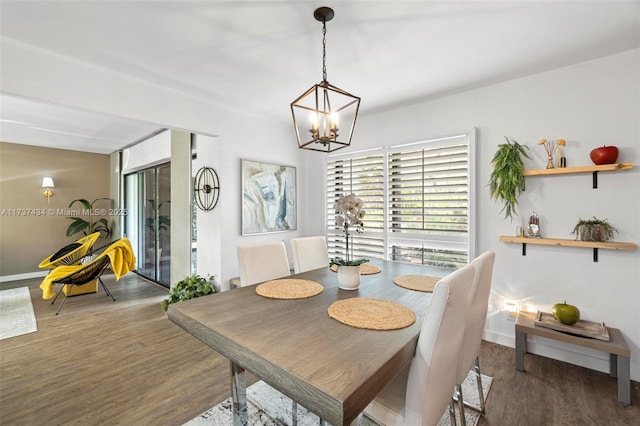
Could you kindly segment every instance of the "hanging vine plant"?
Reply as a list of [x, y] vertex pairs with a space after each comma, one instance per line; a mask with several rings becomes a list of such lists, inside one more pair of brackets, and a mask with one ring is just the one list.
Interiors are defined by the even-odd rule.
[[503, 217], [512, 219], [513, 215], [517, 215], [518, 196], [525, 188], [524, 166], [523, 157], [530, 159], [529, 152], [529, 148], [525, 145], [521, 145], [516, 141], [510, 140], [505, 136], [507, 143], [499, 145], [497, 151], [492, 160], [493, 170], [490, 177], [489, 185], [491, 198], [504, 203], [501, 213], [505, 212]]

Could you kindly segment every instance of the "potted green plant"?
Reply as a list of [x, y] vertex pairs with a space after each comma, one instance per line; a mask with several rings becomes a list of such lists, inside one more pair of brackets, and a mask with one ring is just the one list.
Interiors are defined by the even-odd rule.
[[495, 200], [499, 200], [503, 202], [503, 207], [501, 212], [504, 212], [504, 217], [512, 219], [513, 215], [517, 215], [518, 196], [525, 188], [524, 166], [523, 157], [530, 159], [527, 146], [519, 144], [516, 140], [510, 140], [505, 136], [507, 143], [499, 145], [497, 151], [492, 160], [493, 169], [490, 178], [489, 185], [491, 198]]
[[196, 274], [191, 276], [186, 277], [182, 280], [173, 285], [169, 293], [169, 297], [161, 302], [161, 308], [165, 316], [170, 304], [216, 293], [216, 290], [214, 286], [215, 276], [210, 276], [208, 280]]
[[72, 222], [68, 227], [65, 235], [69, 237], [75, 234], [81, 232], [86, 236], [96, 232], [101, 232], [105, 238], [109, 238], [112, 232], [111, 227], [108, 221], [105, 217], [95, 218], [97, 216], [103, 216], [107, 214], [107, 209], [103, 208], [94, 208], [94, 205], [100, 200], [112, 201], [108, 198], [97, 198], [91, 202], [85, 199], [77, 199], [72, 201], [69, 205], [70, 209], [77, 201], [83, 206], [82, 213], [83, 216], [88, 216], [88, 220], [81, 217], [74, 216], [69, 218]]
[[601, 220], [594, 216], [593, 219], [588, 220], [584, 220], [580, 218], [574, 227], [571, 233], [573, 236], [575, 233], [577, 239], [584, 241], [608, 241], [618, 230], [609, 223], [607, 219]]

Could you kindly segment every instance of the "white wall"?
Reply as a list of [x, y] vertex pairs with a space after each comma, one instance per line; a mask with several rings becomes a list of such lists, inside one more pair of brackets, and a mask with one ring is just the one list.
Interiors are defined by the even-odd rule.
[[171, 224], [175, 225], [170, 227], [170, 287], [191, 274], [191, 254], [192, 233], [191, 229], [192, 207], [192, 162], [191, 133], [182, 131], [170, 130], [171, 144], [170, 209]]
[[[566, 155], [569, 166], [592, 164], [588, 155], [592, 148], [606, 144], [620, 147], [620, 161], [634, 163], [634, 170], [616, 173], [599, 173], [599, 189], [591, 189], [591, 174], [528, 178], [526, 191], [520, 199], [520, 214], [526, 219], [533, 209], [540, 214], [543, 237], [572, 238], [570, 233], [579, 218], [606, 218], [621, 231], [615, 240], [640, 243], [640, 49], [430, 101], [359, 119], [352, 144], [354, 150], [405, 143], [477, 127], [478, 253], [493, 249], [497, 255], [494, 273], [490, 312], [486, 327], [486, 340], [514, 346], [514, 323], [505, 319], [499, 304], [501, 296], [518, 299], [536, 308], [549, 311], [554, 303], [565, 300], [578, 306], [584, 319], [601, 322], [622, 330], [632, 351], [632, 378], [640, 381], [640, 251], [599, 250], [599, 263], [593, 263], [591, 249], [528, 245], [526, 257], [521, 256], [521, 246], [498, 242], [499, 235], [513, 235], [520, 220], [503, 220], [499, 213], [501, 206], [490, 200], [487, 185], [491, 171], [490, 161], [505, 135], [531, 147], [533, 161], [527, 161], [527, 168], [545, 168], [546, 160], [543, 148], [536, 145], [540, 138], [567, 140]], [[530, 350], [560, 359], [578, 361], [581, 365], [608, 372], [608, 357], [595, 350], [585, 357], [572, 353], [576, 348], [543, 340], [533, 340]], [[312, 221], [322, 229], [323, 203], [315, 198], [309, 201], [315, 205]], [[308, 162], [308, 171], [315, 175], [322, 173], [322, 164]], [[322, 193], [324, 185], [319, 180], [310, 193]]]
[[[206, 211], [196, 208], [197, 226], [197, 249], [196, 253], [197, 273], [204, 277], [212, 275], [216, 277], [216, 284], [217, 290], [220, 290], [222, 283], [220, 278], [221, 264], [221, 260], [223, 256], [223, 248], [221, 239], [223, 211], [220, 201], [212, 211]], [[220, 145], [215, 138], [196, 134], [195, 139], [197, 158], [193, 160], [192, 169], [192, 173], [195, 177], [196, 173], [203, 167], [209, 167], [214, 169], [218, 173], [221, 167], [220, 156]]]

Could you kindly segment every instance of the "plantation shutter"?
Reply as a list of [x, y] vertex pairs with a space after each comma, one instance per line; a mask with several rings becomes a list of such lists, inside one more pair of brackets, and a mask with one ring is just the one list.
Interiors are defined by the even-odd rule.
[[390, 149], [388, 157], [388, 242], [389, 246], [388, 259], [437, 266], [458, 267], [468, 264], [469, 250], [470, 206], [470, 169], [469, 136], [466, 134]]
[[353, 258], [383, 258], [385, 253], [384, 242], [384, 193], [385, 183], [384, 179], [385, 169], [384, 156], [381, 149], [364, 153], [348, 156], [329, 157], [327, 161], [327, 244], [330, 257], [345, 257], [346, 245], [343, 229], [335, 225], [335, 215], [334, 204], [340, 195], [354, 193], [362, 199], [366, 214], [364, 218], [364, 232], [360, 234], [354, 232], [352, 240]]
[[457, 269], [467, 264], [474, 253], [472, 244], [474, 240], [475, 214], [473, 207], [474, 193], [473, 188], [475, 128], [472, 131], [406, 145], [382, 148], [361, 153], [331, 155], [327, 157], [327, 240], [330, 257], [344, 257], [346, 247], [342, 229], [335, 226], [335, 215], [334, 204], [340, 195], [354, 193], [362, 200], [366, 211], [363, 234], [354, 234], [354, 258], [383, 258], [388, 260]]

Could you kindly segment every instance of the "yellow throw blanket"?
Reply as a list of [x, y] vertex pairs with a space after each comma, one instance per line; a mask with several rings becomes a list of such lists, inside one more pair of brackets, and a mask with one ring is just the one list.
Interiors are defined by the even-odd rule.
[[116, 276], [116, 280], [118, 280], [129, 272], [135, 269], [136, 265], [136, 259], [131, 246], [130, 241], [126, 238], [121, 238], [106, 249], [99, 257], [108, 256], [111, 262], [111, 268]]
[[[115, 275], [117, 281], [122, 276], [135, 269], [136, 265], [136, 259], [133, 253], [130, 242], [127, 238], [121, 238], [105, 249], [105, 251], [92, 261], [95, 262], [104, 256], [110, 257], [111, 268]], [[53, 281], [62, 278], [75, 272], [87, 266], [88, 265], [78, 265], [60, 266], [56, 268], [44, 278], [40, 286], [43, 292], [43, 299], [52, 299], [55, 295], [52, 286]]]
[[47, 300], [52, 298], [56, 295], [52, 287], [53, 287], [52, 282], [58, 279], [62, 278], [79, 270], [87, 265], [65, 265], [57, 267], [53, 270], [45, 277], [40, 286], [43, 292], [43, 299]]

